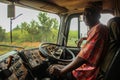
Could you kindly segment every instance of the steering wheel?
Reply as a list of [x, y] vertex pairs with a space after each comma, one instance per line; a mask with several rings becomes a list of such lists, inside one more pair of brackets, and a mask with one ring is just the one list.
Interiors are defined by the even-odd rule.
[[[39, 47], [39, 49], [42, 55], [48, 58], [48, 59], [52, 59], [56, 61], [63, 62], [71, 62], [75, 57], [74, 53], [69, 49], [63, 46], [57, 44], [51, 43], [42, 43]], [[63, 54], [66, 49], [67, 52], [69, 52], [67, 53], [71, 55], [71, 59], [60, 59], [61, 55]]]

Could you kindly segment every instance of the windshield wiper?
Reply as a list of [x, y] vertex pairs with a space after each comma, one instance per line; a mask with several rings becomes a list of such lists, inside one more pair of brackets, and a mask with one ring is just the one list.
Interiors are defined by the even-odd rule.
[[0, 44], [0, 46], [8, 47], [17, 48], [26, 49], [23, 47], [10, 45]]

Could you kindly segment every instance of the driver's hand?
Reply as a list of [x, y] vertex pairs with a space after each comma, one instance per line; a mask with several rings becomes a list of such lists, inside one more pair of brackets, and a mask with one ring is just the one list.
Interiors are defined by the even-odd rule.
[[56, 64], [54, 65], [49, 66], [48, 70], [50, 75], [57, 76], [58, 77], [62, 75], [61, 73], [61, 69], [65, 66]]
[[79, 41], [78, 39], [77, 47], [79, 47], [80, 48], [83, 41], [84, 40], [88, 39], [85, 37], [81, 38]]

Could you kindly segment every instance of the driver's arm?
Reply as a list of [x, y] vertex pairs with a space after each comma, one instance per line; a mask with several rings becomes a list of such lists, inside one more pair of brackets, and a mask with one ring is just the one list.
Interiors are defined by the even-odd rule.
[[76, 57], [72, 62], [65, 66], [61, 65], [51, 65], [48, 69], [48, 70], [51, 75], [54, 75], [60, 77], [60, 76], [64, 76], [64, 74], [65, 74], [72, 71], [77, 68], [81, 66], [82, 64], [86, 63], [86, 60], [81, 58], [82, 57], [77, 56]]
[[64, 75], [65, 73], [70, 72], [75, 69], [79, 67], [86, 62], [86, 60], [78, 56], [76, 56], [76, 58], [69, 64], [62, 69], [60, 71], [60, 75]]

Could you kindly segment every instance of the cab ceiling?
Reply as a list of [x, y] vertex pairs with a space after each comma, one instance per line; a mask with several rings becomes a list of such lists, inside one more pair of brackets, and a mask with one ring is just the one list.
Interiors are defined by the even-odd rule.
[[0, 1], [6, 3], [10, 4], [12, 2], [16, 3], [14, 4], [18, 6], [30, 8], [42, 11], [52, 12], [53, 13], [60, 14], [73, 13], [82, 12], [84, 8], [88, 2], [101, 2], [102, 4], [102, 0], [2, 0]]

